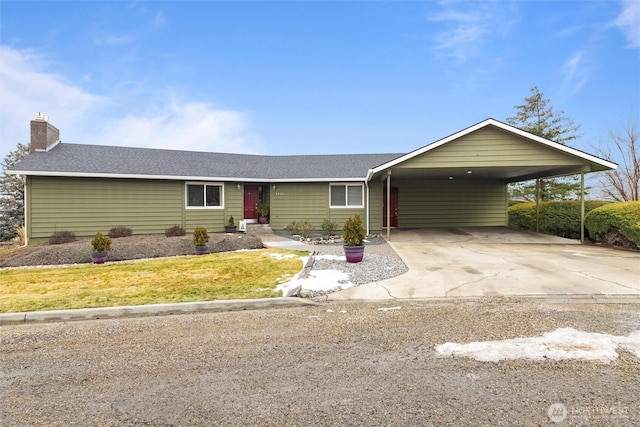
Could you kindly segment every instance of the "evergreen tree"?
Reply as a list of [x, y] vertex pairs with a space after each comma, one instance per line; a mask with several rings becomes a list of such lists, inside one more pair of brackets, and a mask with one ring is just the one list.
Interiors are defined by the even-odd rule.
[[24, 188], [25, 178], [20, 176], [7, 174], [6, 170], [25, 157], [28, 153], [28, 146], [18, 143], [16, 149], [7, 154], [2, 163], [3, 175], [0, 179], [0, 241], [5, 241], [16, 237], [18, 228], [24, 224]]
[[[530, 89], [532, 95], [524, 99], [525, 103], [515, 106], [517, 116], [506, 118], [508, 124], [535, 135], [565, 145], [570, 141], [579, 138], [578, 131], [580, 126], [575, 124], [573, 120], [565, 116], [562, 110], [554, 111], [553, 107], [550, 102], [538, 88], [535, 86]], [[571, 177], [555, 178], [540, 180], [540, 200], [562, 200], [578, 198], [580, 191], [580, 184], [576, 175]], [[535, 182], [528, 181], [515, 184], [511, 187], [511, 197], [527, 200], [535, 200], [537, 192]]]

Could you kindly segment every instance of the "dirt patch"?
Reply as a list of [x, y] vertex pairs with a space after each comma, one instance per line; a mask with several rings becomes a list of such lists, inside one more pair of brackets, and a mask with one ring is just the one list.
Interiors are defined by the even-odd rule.
[[[69, 243], [54, 245], [45, 244], [5, 250], [0, 252], [0, 268], [9, 267], [89, 263], [91, 251], [90, 238], [85, 238]], [[113, 239], [111, 251], [109, 253], [109, 261], [116, 261], [186, 255], [194, 254], [194, 248], [191, 236], [175, 237], [166, 237], [162, 235], [146, 235], [144, 236], [135, 236]], [[209, 248], [212, 253], [223, 252], [245, 249], [257, 249], [262, 248], [262, 240], [254, 235], [236, 234], [210, 234]]]

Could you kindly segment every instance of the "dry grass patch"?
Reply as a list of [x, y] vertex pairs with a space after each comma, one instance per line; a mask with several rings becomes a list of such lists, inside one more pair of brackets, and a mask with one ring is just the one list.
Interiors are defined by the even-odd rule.
[[230, 252], [198, 256], [177, 257], [130, 262], [112, 263], [101, 265], [80, 265], [65, 267], [8, 269], [0, 271], [0, 312], [14, 312], [101, 307], [231, 299], [260, 298], [280, 296], [274, 289], [280, 283], [294, 276], [303, 267], [301, 259], [302, 252], [269, 249], [263, 250]]

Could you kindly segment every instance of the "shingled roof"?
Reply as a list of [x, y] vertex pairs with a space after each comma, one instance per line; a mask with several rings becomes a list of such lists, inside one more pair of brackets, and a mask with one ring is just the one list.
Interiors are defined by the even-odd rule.
[[104, 177], [128, 177], [156, 179], [201, 179], [241, 181], [317, 181], [340, 180], [365, 180], [369, 170], [404, 155], [404, 153], [326, 155], [304, 155], [282, 156], [232, 154], [108, 146], [59, 143], [47, 151], [35, 152], [30, 154], [10, 169], [12, 173], [28, 175]]

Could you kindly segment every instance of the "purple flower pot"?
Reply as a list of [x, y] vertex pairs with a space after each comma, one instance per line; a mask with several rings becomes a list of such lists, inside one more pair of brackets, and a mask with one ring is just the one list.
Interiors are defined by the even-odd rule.
[[356, 263], [361, 262], [363, 258], [365, 246], [364, 245], [360, 246], [343, 246], [344, 251], [347, 262]]
[[196, 255], [200, 255], [209, 254], [210, 252], [209, 247], [205, 245], [206, 246], [195, 246], [195, 253]]
[[92, 263], [97, 264], [104, 264], [107, 259], [108, 255], [108, 252], [99, 252], [95, 253], [91, 253], [91, 259]]

